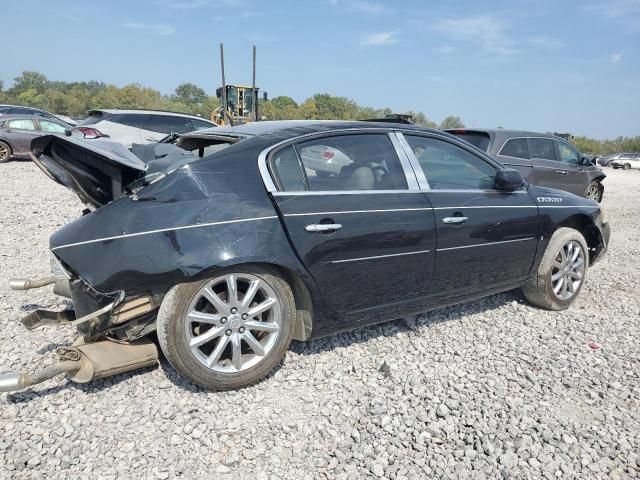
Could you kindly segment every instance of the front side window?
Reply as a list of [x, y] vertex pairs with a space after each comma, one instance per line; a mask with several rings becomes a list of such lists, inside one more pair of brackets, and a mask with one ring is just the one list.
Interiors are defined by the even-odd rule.
[[528, 140], [529, 150], [531, 158], [545, 159], [552, 160], [556, 160], [555, 150], [552, 139], [540, 138], [529, 138]]
[[560, 155], [561, 161], [566, 163], [578, 165], [579, 161], [579, 156], [577, 152], [566, 144], [562, 142], [558, 142], [558, 147]]
[[[298, 144], [294, 150], [303, 168], [298, 171], [292, 167], [283, 174], [274, 160], [272, 164], [283, 190], [293, 192], [292, 187], [299, 188], [301, 183], [305, 184], [305, 189], [313, 191], [394, 190], [408, 189], [403, 170], [392, 143], [386, 134], [354, 134], [328, 137], [312, 140]], [[303, 177], [303, 183], [299, 179], [294, 182], [281, 180], [285, 178], [292, 179], [294, 174]], [[286, 165], [290, 166], [293, 160], [288, 160]]]
[[65, 133], [66, 128], [58, 123], [46, 120], [40, 120], [40, 122], [41, 130], [45, 132], [58, 133]]
[[8, 128], [18, 129], [23, 130], [36, 130], [35, 124], [33, 120], [25, 119], [17, 119], [13, 120], [9, 120], [7, 123]]
[[531, 158], [530, 157], [529, 148], [528, 149], [527, 139], [523, 138], [515, 138], [507, 141], [503, 146], [498, 155], [527, 159]]
[[432, 189], [490, 189], [494, 187], [496, 171], [495, 167], [472, 153], [456, 145], [433, 138], [409, 135], [404, 135], [424, 172], [429, 184]]
[[210, 123], [202, 120], [192, 119], [190, 119], [191, 125], [193, 130], [197, 130], [201, 129], [210, 128], [214, 126]]

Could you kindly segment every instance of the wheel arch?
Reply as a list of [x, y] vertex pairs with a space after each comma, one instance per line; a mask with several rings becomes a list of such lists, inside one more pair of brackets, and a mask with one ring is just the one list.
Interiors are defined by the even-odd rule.
[[595, 224], [593, 220], [588, 214], [578, 213], [569, 217], [559, 224], [558, 223], [557, 228], [568, 227], [579, 231], [584, 237], [589, 250], [589, 265], [591, 265], [604, 247], [604, 240], [598, 228]]
[[0, 137], [0, 142], [4, 143], [5, 144], [9, 147], [10, 153], [12, 156], [14, 152], [14, 151], [13, 147], [9, 141], [2, 137]]

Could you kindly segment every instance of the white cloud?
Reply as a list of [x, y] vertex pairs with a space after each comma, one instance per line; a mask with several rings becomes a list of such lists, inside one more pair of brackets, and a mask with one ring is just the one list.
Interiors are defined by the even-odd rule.
[[640, 0], [610, 0], [610, 1], [584, 5], [584, 10], [591, 12], [617, 22], [628, 33], [636, 33], [640, 32]]
[[147, 24], [135, 22], [127, 22], [122, 24], [123, 27], [127, 28], [141, 31], [162, 36], [171, 35], [175, 32], [175, 28], [169, 25], [161, 24]]
[[510, 39], [507, 33], [509, 26], [508, 24], [490, 15], [481, 15], [482, 16], [445, 19], [438, 20], [433, 26], [435, 30], [440, 32], [447, 37], [457, 41], [468, 42], [476, 45], [486, 52], [496, 55], [511, 55], [518, 52], [514, 45], [514, 41]]
[[381, 33], [370, 34], [363, 37], [360, 43], [363, 46], [372, 46], [389, 45], [397, 43], [397, 39], [395, 37], [395, 33], [391, 32], [379, 32]]
[[367, 15], [378, 15], [389, 12], [389, 9], [380, 3], [372, 2], [368, 0], [329, 0], [329, 4], [334, 7], [338, 7], [347, 11]]
[[622, 58], [624, 54], [624, 52], [615, 52], [617, 53], [612, 53], [609, 57], [610, 62], [614, 64], [615, 64], [619, 63]]

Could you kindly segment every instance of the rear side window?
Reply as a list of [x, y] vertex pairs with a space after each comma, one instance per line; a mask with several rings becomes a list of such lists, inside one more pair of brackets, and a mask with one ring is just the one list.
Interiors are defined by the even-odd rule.
[[103, 113], [104, 112], [94, 112], [79, 124], [80, 125], [92, 125], [97, 123], [108, 118], [108, 115]]
[[[384, 134], [360, 134], [326, 137], [298, 144], [295, 149], [288, 151], [284, 160], [275, 155], [271, 164], [282, 190], [287, 191], [305, 190], [318, 191], [347, 191], [398, 190], [407, 189], [405, 176], [390, 139]], [[293, 162], [294, 158], [298, 163], [297, 168]], [[292, 152], [297, 155], [291, 157]]]
[[7, 121], [7, 127], [16, 129], [25, 130], [36, 130], [35, 124], [33, 120], [25, 119], [16, 119]]
[[214, 127], [214, 125], [208, 122], [201, 120], [193, 119], [189, 119], [191, 123], [192, 127], [193, 130], [197, 130], [202, 129]]
[[553, 140], [544, 138], [529, 138], [528, 142], [530, 157], [533, 158], [553, 160], [556, 160], [555, 149], [554, 150]]
[[481, 132], [455, 131], [447, 131], [450, 133], [470, 143], [480, 149], [486, 152], [489, 150], [490, 142], [490, 137], [487, 133]]
[[307, 190], [305, 176], [295, 150], [293, 146], [289, 146], [275, 153], [270, 162], [271, 169], [276, 179], [281, 191], [302, 191]]
[[477, 156], [462, 148], [444, 141], [433, 138], [409, 135], [404, 135], [418, 161], [432, 189], [490, 189], [494, 187], [496, 171], [495, 167]]
[[156, 132], [168, 134], [173, 133], [185, 133], [190, 130], [187, 127], [186, 118], [182, 117], [163, 115], [151, 115], [148, 124], [144, 127], [139, 127]]
[[530, 158], [529, 150], [526, 138], [515, 138], [507, 141], [503, 146], [498, 155], [515, 157], [519, 158], [528, 159]]
[[105, 120], [136, 128], [142, 129], [146, 129], [147, 124], [149, 123], [150, 115], [146, 114], [113, 114], [106, 118]]

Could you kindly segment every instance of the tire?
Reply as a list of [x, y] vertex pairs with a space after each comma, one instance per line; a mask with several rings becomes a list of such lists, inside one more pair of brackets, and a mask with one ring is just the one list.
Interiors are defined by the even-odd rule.
[[[245, 267], [222, 271], [212, 278], [197, 282], [178, 285], [172, 288], [164, 298], [157, 317], [157, 333], [160, 346], [166, 358], [177, 371], [195, 384], [210, 390], [226, 390], [242, 388], [259, 382], [280, 364], [291, 342], [294, 331], [296, 311], [293, 294], [288, 284], [279, 276], [261, 269]], [[272, 301], [272, 306], [263, 312], [245, 319], [242, 313], [255, 312], [257, 305], [265, 306]], [[254, 281], [258, 286], [248, 306], [242, 303]], [[236, 284], [236, 302], [229, 301], [230, 284]], [[256, 354], [258, 348], [263, 350], [263, 355]]]
[[0, 163], [4, 163], [9, 161], [11, 159], [12, 155], [12, 151], [11, 147], [7, 143], [0, 141]]
[[[585, 282], [589, 265], [588, 247], [582, 234], [575, 229], [563, 227], [557, 230], [550, 240], [539, 267], [534, 277], [522, 289], [524, 295], [530, 303], [541, 308], [557, 311], [567, 309], [578, 296]], [[566, 253], [568, 244], [572, 244], [574, 249], [580, 246], [581, 252], [571, 264], [578, 264], [578, 259], [582, 259], [581, 267], [577, 270], [572, 270], [575, 276], [571, 276], [567, 273], [563, 273], [564, 264], [561, 249]], [[566, 297], [563, 293], [565, 284], [570, 295]], [[558, 287], [560, 283], [559, 293], [554, 292], [554, 287]], [[567, 282], [566, 278], [571, 278], [571, 283]], [[554, 280], [552, 276], [560, 276]], [[580, 274], [579, 280], [575, 277]], [[562, 264], [561, 268], [557, 267]], [[575, 285], [578, 280], [579, 284]]]
[[631, 167], [632, 166], [628, 163], [625, 163], [623, 167], [624, 170], [629, 170]]
[[602, 200], [604, 188], [600, 181], [593, 181], [585, 191], [584, 198], [591, 199], [599, 203]]

